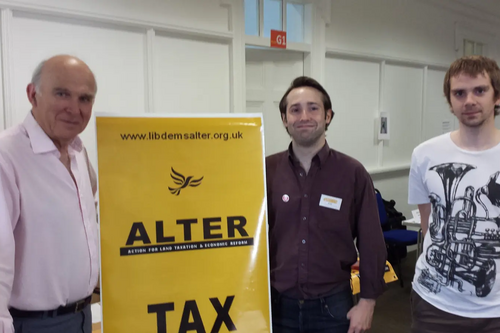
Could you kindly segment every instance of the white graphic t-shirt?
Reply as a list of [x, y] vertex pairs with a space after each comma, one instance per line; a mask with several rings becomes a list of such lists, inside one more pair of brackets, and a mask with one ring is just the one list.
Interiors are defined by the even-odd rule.
[[427, 141], [417, 147], [413, 153], [409, 181], [409, 204], [420, 204], [431, 203], [431, 215], [429, 221], [429, 227], [424, 239], [423, 251], [417, 262], [412, 288], [426, 301], [439, 309], [459, 316], [475, 318], [485, 318], [500, 317], [500, 274], [496, 274], [500, 267], [500, 144], [485, 151], [466, 151], [455, 145], [448, 133]]

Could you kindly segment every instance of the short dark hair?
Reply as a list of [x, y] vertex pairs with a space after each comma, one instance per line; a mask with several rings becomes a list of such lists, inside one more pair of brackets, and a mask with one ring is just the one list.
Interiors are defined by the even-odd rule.
[[[482, 56], [474, 55], [472, 56], [465, 56], [456, 60], [452, 63], [445, 76], [443, 90], [449, 105], [451, 106], [451, 83], [450, 85], [451, 78], [463, 74], [473, 77], [487, 73], [490, 79], [491, 84], [494, 90], [494, 97], [496, 102], [500, 95], [500, 69], [495, 60]], [[500, 111], [496, 106], [495, 109], [495, 116], [499, 115]]]
[[[287, 102], [287, 98], [290, 92], [294, 89], [305, 87], [309, 87], [318, 90], [322, 95], [323, 104], [325, 112], [325, 119], [327, 115], [327, 111], [332, 109], [331, 101], [329, 96], [326, 90], [317, 81], [312, 78], [305, 76], [296, 77], [292, 82], [290, 86], [283, 96], [279, 104], [280, 113], [282, 118], [286, 118]], [[324, 126], [326, 131], [329, 125], [328, 123]], [[332, 110], [332, 119], [334, 114]]]

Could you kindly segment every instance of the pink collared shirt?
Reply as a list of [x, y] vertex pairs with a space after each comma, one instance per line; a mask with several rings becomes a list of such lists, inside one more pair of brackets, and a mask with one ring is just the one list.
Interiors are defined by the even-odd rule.
[[74, 180], [59, 158], [61, 154], [30, 113], [23, 123], [0, 133], [0, 333], [14, 333], [12, 319], [7, 308], [12, 307], [23, 310], [50, 310], [79, 300], [91, 295], [97, 282], [99, 266], [98, 243], [98, 229], [95, 206], [88, 166], [84, 148], [80, 139], [76, 138], [68, 148]]

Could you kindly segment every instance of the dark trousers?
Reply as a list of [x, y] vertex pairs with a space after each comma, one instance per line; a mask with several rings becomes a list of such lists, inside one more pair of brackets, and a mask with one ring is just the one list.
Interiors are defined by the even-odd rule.
[[73, 314], [68, 314], [55, 317], [39, 318], [13, 318], [15, 333], [91, 333], [92, 330], [91, 308], [89, 304], [83, 311]]
[[350, 286], [329, 296], [321, 298], [309, 300], [303, 300], [291, 298], [278, 294], [276, 290], [272, 289], [272, 319], [273, 333], [347, 333], [349, 328], [350, 322], [347, 318], [347, 313], [353, 306], [353, 299]]
[[411, 333], [416, 333], [496, 333], [500, 332], [500, 317], [496, 318], [468, 318], [454, 315], [450, 313], [442, 311], [438, 309], [421, 298], [413, 289], [411, 292], [412, 321]]

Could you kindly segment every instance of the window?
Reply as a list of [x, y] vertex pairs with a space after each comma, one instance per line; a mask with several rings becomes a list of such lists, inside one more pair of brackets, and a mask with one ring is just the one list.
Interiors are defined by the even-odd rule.
[[496, 35], [490, 31], [488, 31], [474, 27], [467, 23], [461, 22], [456, 22], [455, 27], [455, 44], [456, 56], [459, 57], [473, 55], [480, 55], [489, 57], [493, 56], [489, 46], [496, 43]]
[[483, 55], [483, 44], [478, 42], [475, 42], [471, 40], [464, 39], [464, 49], [463, 47], [464, 52], [464, 56], [477, 55]]
[[289, 2], [286, 4], [287, 8], [286, 15], [287, 21], [286, 19], [287, 40], [291, 42], [304, 42], [304, 36], [305, 8], [304, 4], [303, 4]]
[[270, 37], [270, 30], [283, 30], [287, 31], [287, 40], [293, 42], [304, 42], [305, 5], [299, 0], [245, 0], [245, 31], [246, 35], [266, 37]]
[[264, 30], [263, 37], [270, 37], [270, 30], [283, 30], [283, 18], [282, 16], [283, 12], [282, 8], [283, 0], [264, 0]]
[[252, 35], [259, 36], [259, 0], [245, 0], [244, 4], [245, 6], [244, 11], [245, 9], [245, 35]]

